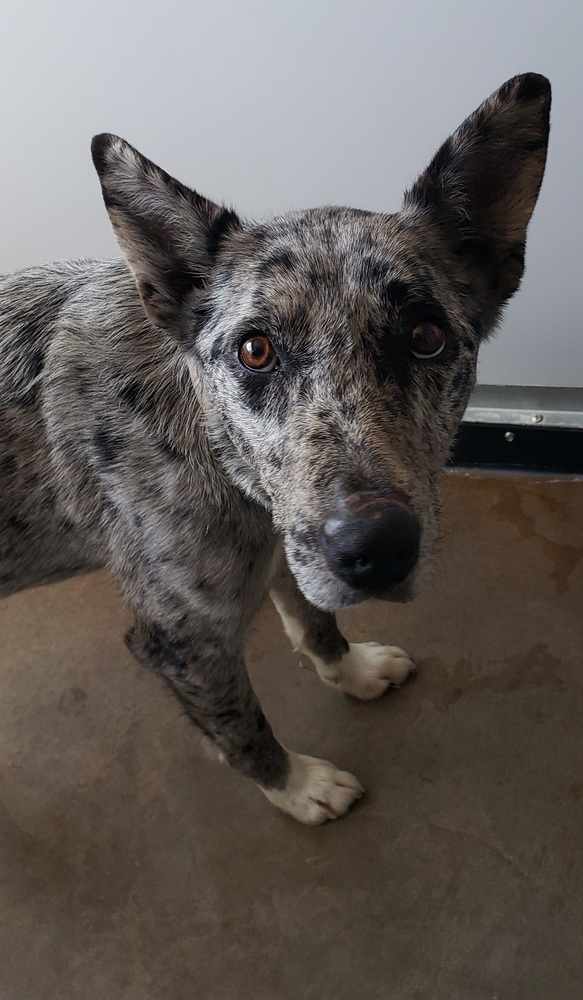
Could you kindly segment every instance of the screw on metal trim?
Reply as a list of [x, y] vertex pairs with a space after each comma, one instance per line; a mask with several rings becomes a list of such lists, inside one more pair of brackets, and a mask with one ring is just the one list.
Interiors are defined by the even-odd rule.
[[543, 415], [541, 414], [536, 414], [532, 416], [531, 421], [531, 422], [536, 424], [539, 423], [543, 422]]
[[509, 442], [510, 443], [514, 441], [515, 439], [515, 435], [512, 431], [509, 431], [505, 432], [504, 437], [505, 441]]

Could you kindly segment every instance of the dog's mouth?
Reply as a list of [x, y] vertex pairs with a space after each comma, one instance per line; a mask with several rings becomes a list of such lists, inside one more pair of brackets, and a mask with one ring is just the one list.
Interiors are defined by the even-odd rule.
[[416, 567], [399, 583], [383, 591], [359, 589], [349, 586], [338, 577], [334, 576], [322, 562], [296, 566], [288, 556], [288, 561], [299, 588], [310, 603], [324, 611], [332, 612], [373, 600], [392, 603], [408, 603], [417, 597], [419, 586], [418, 581], [419, 575]]

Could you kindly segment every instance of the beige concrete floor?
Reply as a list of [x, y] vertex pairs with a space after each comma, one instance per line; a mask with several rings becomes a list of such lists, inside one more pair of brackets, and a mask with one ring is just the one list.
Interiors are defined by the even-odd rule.
[[264, 610], [250, 650], [250, 673], [273, 725], [287, 746], [334, 760], [360, 777], [369, 793], [349, 816], [321, 828], [305, 828], [275, 812], [251, 784], [206, 759], [193, 732], [158, 679], [134, 663], [121, 642], [128, 617], [104, 573], [14, 596], [0, 605], [0, 999], [6, 1000], [371, 1000], [580, 1000], [583, 996], [583, 482], [457, 476], [446, 479], [446, 535], [432, 587], [412, 606], [371, 605], [343, 615], [349, 636], [396, 642], [411, 650], [421, 666], [417, 680], [377, 703], [360, 704], [335, 695], [295, 661], [271, 607]]

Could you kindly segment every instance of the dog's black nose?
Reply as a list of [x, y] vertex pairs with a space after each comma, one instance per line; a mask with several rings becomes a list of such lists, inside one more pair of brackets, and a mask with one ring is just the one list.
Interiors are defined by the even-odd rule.
[[372, 492], [359, 492], [351, 495], [343, 502], [341, 511], [326, 522], [322, 530], [321, 543], [326, 560], [333, 573], [351, 587], [365, 591], [372, 596], [381, 596], [389, 592], [390, 588], [404, 580], [417, 562], [419, 552], [420, 528], [418, 520], [404, 501], [380, 497]]

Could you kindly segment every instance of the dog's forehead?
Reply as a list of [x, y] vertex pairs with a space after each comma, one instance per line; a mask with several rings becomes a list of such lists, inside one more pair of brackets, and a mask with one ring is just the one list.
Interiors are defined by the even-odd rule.
[[339, 208], [326, 208], [291, 213], [259, 226], [253, 226], [249, 232], [253, 241], [253, 254], [256, 273], [260, 276], [287, 274], [301, 280], [308, 277], [313, 285], [322, 281], [334, 282], [362, 281], [369, 271], [375, 277], [375, 266], [385, 272], [390, 264], [391, 252], [399, 227], [396, 217], [351, 209]]
[[283, 327], [329, 326], [346, 329], [380, 319], [396, 288], [402, 301], [440, 298], [441, 279], [435, 266], [431, 230], [401, 215], [386, 215], [348, 208], [323, 208], [291, 213], [263, 223], [247, 223], [234, 236], [221, 258], [220, 269], [214, 284], [214, 300], [223, 322], [234, 324], [257, 322]]
[[222, 287], [227, 286], [229, 305], [226, 312], [242, 311], [251, 314], [257, 307], [279, 315], [300, 305], [305, 309], [334, 313], [347, 310], [360, 312], [374, 307], [388, 287], [395, 282], [415, 293], [415, 288], [427, 283], [428, 274], [427, 256], [423, 251], [423, 236], [412, 232], [412, 224], [399, 215], [386, 215], [348, 208], [322, 208], [287, 214], [264, 223], [247, 223], [223, 258]]

